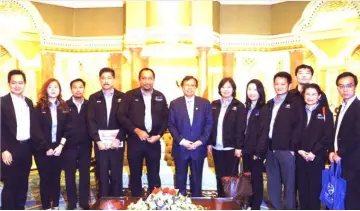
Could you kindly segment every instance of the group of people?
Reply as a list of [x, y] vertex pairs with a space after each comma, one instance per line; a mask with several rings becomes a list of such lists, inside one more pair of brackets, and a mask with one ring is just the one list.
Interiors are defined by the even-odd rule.
[[[146, 163], [149, 191], [162, 185], [159, 174], [161, 153], [160, 140], [167, 128], [173, 138], [172, 155], [175, 162], [175, 188], [185, 196], [189, 167], [190, 171], [191, 197], [201, 197], [204, 160], [209, 153], [213, 155], [217, 182], [217, 192], [219, 197], [225, 196], [221, 181], [221, 177], [237, 175], [240, 158], [243, 162], [243, 171], [251, 174], [253, 194], [249, 199], [249, 209], [259, 209], [263, 198], [263, 172], [266, 167], [268, 191], [271, 204], [273, 209], [283, 209], [282, 200], [282, 184], [284, 184], [285, 200], [286, 209], [296, 209], [296, 193], [298, 192], [300, 209], [320, 209], [321, 173], [328, 158], [332, 163], [341, 161], [343, 176], [347, 182], [345, 205], [346, 209], [360, 209], [360, 102], [354, 94], [358, 83], [356, 75], [346, 71], [339, 75], [336, 81], [336, 85], [343, 100], [336, 117], [335, 123], [325, 95], [318, 85], [310, 82], [314, 73], [313, 67], [306, 65], [301, 65], [296, 68], [295, 74], [299, 85], [291, 91], [292, 77], [288, 72], [278, 72], [273, 79], [276, 96], [267, 102], [263, 85], [259, 80], [253, 79], [247, 83], [245, 104], [236, 99], [236, 84], [232, 78], [223, 78], [218, 85], [219, 99], [211, 103], [206, 99], [195, 95], [198, 83], [194, 76], [184, 76], [181, 85], [184, 95], [172, 101], [169, 108], [164, 94], [153, 88], [156, 73], [150, 68], [141, 69], [138, 76], [140, 87], [123, 93], [114, 88], [115, 71], [110, 68], [102, 68], [99, 73], [99, 79], [102, 89], [90, 96], [88, 101], [84, 97], [86, 82], [81, 79], [76, 79], [70, 82], [72, 97], [66, 101], [62, 98], [60, 82], [53, 78], [46, 81], [41, 88], [36, 106], [23, 95], [26, 82], [26, 74], [20, 70], [11, 70], [8, 74], [10, 93], [1, 98], [1, 174], [4, 186], [1, 198], [2, 209], [24, 209], [28, 188], [28, 181], [33, 155], [39, 172], [41, 201], [44, 209], [59, 209], [60, 181], [61, 170], [65, 169], [66, 189], [69, 209], [75, 209], [78, 202], [83, 209], [89, 209], [90, 166], [93, 140], [96, 162], [96, 178], [99, 182], [99, 197], [109, 196], [118, 197], [123, 195], [123, 164], [125, 143], [127, 147], [127, 157], [130, 169], [130, 181], [129, 186], [132, 196], [139, 197], [143, 192], [141, 179], [144, 159]], [[80, 176], [78, 201], [75, 180], [76, 169], [79, 169]], [[116, 135], [108, 141], [100, 131], [115, 131]]]

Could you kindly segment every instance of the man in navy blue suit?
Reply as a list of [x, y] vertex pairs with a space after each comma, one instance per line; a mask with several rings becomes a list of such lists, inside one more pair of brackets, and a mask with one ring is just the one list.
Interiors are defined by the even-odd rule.
[[188, 168], [190, 165], [191, 175], [191, 181], [192, 197], [197, 197], [201, 196], [202, 175], [204, 160], [207, 155], [207, 144], [212, 128], [213, 121], [210, 102], [206, 99], [195, 96], [195, 93], [198, 83], [197, 79], [192, 76], [187, 76], [181, 81], [181, 86], [183, 90], [184, 96], [176, 99], [170, 103], [169, 120], [168, 128], [174, 140], [172, 150], [172, 155], [175, 161], [175, 167], [176, 171], [175, 180], [175, 186], [183, 196], [186, 194], [186, 187]]

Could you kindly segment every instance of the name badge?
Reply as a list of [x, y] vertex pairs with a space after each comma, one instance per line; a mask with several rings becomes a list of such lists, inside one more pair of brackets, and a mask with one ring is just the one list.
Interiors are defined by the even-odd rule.
[[291, 105], [289, 104], [288, 103], [285, 107], [285, 108], [290, 109], [291, 109]]
[[317, 119], [324, 119], [324, 116], [322, 114], [318, 114], [317, 117]]
[[135, 101], [138, 102], [140, 100], [136, 98]]
[[156, 96], [155, 99], [155, 101], [163, 101], [163, 97], [161, 96]]
[[212, 107], [213, 110], [216, 110], [216, 107]]
[[98, 99], [97, 103], [101, 103], [100, 99], [99, 101]]

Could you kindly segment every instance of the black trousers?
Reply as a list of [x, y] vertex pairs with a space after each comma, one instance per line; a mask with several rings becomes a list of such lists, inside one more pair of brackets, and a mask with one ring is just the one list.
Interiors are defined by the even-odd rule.
[[263, 188], [264, 190], [263, 183], [263, 172], [264, 166], [263, 161], [265, 160], [261, 159], [263, 158], [254, 160], [253, 155], [248, 154], [244, 153], [243, 156], [243, 172], [250, 172], [251, 174], [251, 180], [252, 184], [253, 194], [249, 199], [249, 206], [250, 206], [252, 210], [260, 210], [260, 208], [263, 198]]
[[66, 148], [63, 154], [65, 175], [66, 185], [66, 190], [68, 201], [68, 209], [72, 209], [76, 208], [77, 201], [76, 180], [76, 170], [78, 167], [79, 173], [79, 205], [84, 208], [89, 206], [88, 203], [88, 199], [90, 191], [90, 174], [91, 154], [91, 150], [92, 150], [91, 146], [79, 145], [80, 146], [75, 146], [71, 148]]
[[97, 167], [99, 167], [99, 179], [100, 193], [101, 197], [118, 197], [123, 196], [123, 179], [122, 181], [123, 173], [123, 169], [124, 147], [119, 149], [99, 150], [97, 153], [98, 158], [97, 163]]
[[191, 174], [190, 178], [191, 194], [192, 197], [201, 197], [202, 189], [202, 178], [204, 159], [194, 160], [192, 158], [184, 159], [178, 158], [176, 159], [175, 160], [175, 189], [179, 189], [179, 193], [185, 196], [186, 194], [186, 185], [188, 173], [188, 169], [190, 165], [190, 168]]
[[1, 174], [4, 185], [1, 196], [1, 204], [3, 210], [24, 210], [27, 198], [28, 184], [29, 175], [32, 162], [32, 153], [30, 143], [28, 142], [20, 143], [20, 141], [14, 150], [10, 152], [12, 156], [13, 160], [10, 166], [5, 165], [3, 161], [1, 163]]
[[302, 210], [320, 210], [321, 203], [319, 199], [322, 187], [322, 171], [325, 167], [325, 157], [320, 156], [316, 156], [314, 160], [308, 162], [300, 155], [296, 153], [296, 168], [298, 189], [299, 201], [299, 208]]
[[233, 176], [238, 175], [239, 158], [235, 157], [234, 154], [235, 150], [217, 150], [213, 149], [212, 151], [215, 167], [217, 186], [218, 197], [225, 197], [225, 195], [221, 181], [221, 178], [225, 176]]
[[351, 171], [343, 169], [343, 175], [347, 182], [346, 188], [345, 201], [345, 209], [348, 210], [360, 210], [360, 170], [355, 171]]
[[149, 187], [148, 192], [149, 190], [150, 194], [155, 187], [161, 187], [161, 182], [159, 174], [160, 169], [161, 147], [159, 142], [152, 144], [145, 142], [140, 143], [137, 141], [137, 145], [130, 143], [133, 140], [129, 139], [128, 150], [128, 159], [130, 170], [130, 189], [133, 197], [137, 197], [141, 196], [142, 192], [142, 181], [141, 181], [143, 165], [143, 160], [145, 159], [147, 171], [148, 187]]
[[[45, 150], [39, 150], [35, 152], [35, 160], [39, 174], [40, 178], [40, 195], [43, 209], [49, 209], [52, 207], [59, 207], [60, 188], [60, 184], [61, 172], [63, 166], [62, 155], [58, 156], [47, 156]], [[57, 147], [54, 144], [53, 148]]]

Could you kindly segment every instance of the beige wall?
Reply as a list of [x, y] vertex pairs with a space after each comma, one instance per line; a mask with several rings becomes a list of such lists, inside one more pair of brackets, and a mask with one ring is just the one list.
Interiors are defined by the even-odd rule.
[[[213, 4], [213, 18], [214, 30], [223, 34], [241, 34], [264, 35], [290, 33], [293, 27], [300, 18], [308, 2], [298, 1], [293, 2], [286, 2], [273, 5], [221, 5], [217, 2]], [[68, 36], [118, 36], [124, 34], [125, 30], [125, 7], [107, 8], [99, 8], [77, 9], [68, 8], [54, 5], [32, 2], [39, 11], [44, 20], [50, 27], [54, 34]]]
[[35, 7], [37, 8], [44, 20], [50, 27], [55, 35], [72, 36], [120, 36], [124, 34], [124, 15], [122, 7], [104, 8], [96, 8], [80, 9], [76, 9], [53, 5], [40, 3], [36, 2], [32, 2]]
[[55, 35], [72, 36], [74, 36], [74, 9], [53, 5], [40, 3], [36, 2], [32, 2], [32, 4], [36, 7], [43, 19], [50, 27]]
[[289, 33], [291, 32], [293, 27], [300, 19], [303, 12], [305, 8], [309, 2], [299, 1], [296, 1], [292, 2], [285, 2], [273, 5], [272, 4], [271, 11], [271, 30], [273, 35], [278, 34]]
[[263, 5], [222, 5], [220, 9], [220, 34], [244, 34], [271, 35], [271, 6]]
[[94, 8], [80, 9], [76, 9], [74, 18], [75, 30], [74, 36], [79, 36], [77, 37], [86, 36], [120, 36], [124, 34], [123, 7], [114, 7], [112, 8]]

